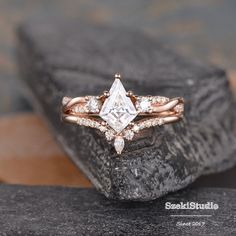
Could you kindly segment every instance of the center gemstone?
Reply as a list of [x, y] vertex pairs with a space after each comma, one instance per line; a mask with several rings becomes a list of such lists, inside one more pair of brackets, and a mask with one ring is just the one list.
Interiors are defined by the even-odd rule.
[[138, 113], [135, 107], [130, 98], [126, 96], [126, 91], [120, 80], [121, 79], [115, 79], [115, 80], [111, 87], [109, 92], [110, 96], [106, 99], [103, 105], [99, 114], [100, 117], [104, 120], [118, 133], [120, 133], [123, 129], [127, 127], [130, 122], [136, 117]]

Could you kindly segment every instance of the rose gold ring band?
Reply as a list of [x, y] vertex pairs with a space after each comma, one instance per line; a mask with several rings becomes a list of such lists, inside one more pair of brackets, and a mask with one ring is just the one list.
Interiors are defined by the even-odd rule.
[[159, 126], [178, 121], [183, 117], [184, 107], [184, 99], [179, 97], [170, 99], [162, 96], [140, 96], [134, 95], [131, 91], [126, 92], [122, 84], [120, 75], [116, 74], [115, 76], [115, 80], [109, 92], [105, 91], [101, 96], [90, 96], [70, 98], [71, 97], [64, 97], [62, 101], [62, 120], [66, 122], [73, 123], [79, 125], [98, 129], [103, 133], [108, 141], [114, 140], [114, 146], [118, 154], [121, 154], [124, 147], [124, 140], [132, 140], [141, 130], [155, 126]]

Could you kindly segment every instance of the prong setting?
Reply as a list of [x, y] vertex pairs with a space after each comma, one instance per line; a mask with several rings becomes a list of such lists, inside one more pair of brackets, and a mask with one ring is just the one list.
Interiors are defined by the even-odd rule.
[[121, 79], [121, 75], [118, 73], [116, 73], [114, 77], [116, 78], [114, 79]]
[[126, 94], [126, 96], [131, 97], [135, 96], [134, 95], [132, 91], [128, 91]]
[[144, 129], [156, 126], [160, 126], [169, 123], [175, 122], [182, 118], [183, 118], [184, 106], [184, 98], [175, 98], [171, 99], [160, 96], [140, 96], [134, 95], [132, 91], [127, 92], [120, 81], [121, 77], [120, 74], [116, 74], [114, 83], [109, 91], [104, 91], [103, 95], [99, 96], [89, 96], [72, 98], [68, 97], [64, 97], [62, 101], [62, 119], [63, 121], [97, 129], [104, 134], [107, 141], [114, 141], [114, 147], [119, 156], [122, 152], [125, 144], [125, 140], [131, 141], [139, 133]]
[[110, 95], [111, 94], [107, 91], [104, 91], [103, 93], [104, 97], [108, 98]]

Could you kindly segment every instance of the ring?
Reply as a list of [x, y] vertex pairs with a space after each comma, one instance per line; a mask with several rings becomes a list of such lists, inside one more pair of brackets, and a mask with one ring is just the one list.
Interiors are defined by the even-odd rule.
[[108, 141], [114, 141], [114, 146], [117, 153], [121, 154], [124, 148], [125, 140], [133, 140], [138, 133], [147, 128], [158, 126], [178, 121], [183, 117], [184, 107], [184, 99], [179, 97], [170, 99], [162, 96], [138, 96], [129, 91], [127, 93], [121, 81], [121, 76], [116, 73], [115, 79], [109, 91], [105, 91], [101, 96], [90, 96], [70, 98], [65, 96], [62, 100], [62, 119], [63, 121], [97, 129], [103, 133]]

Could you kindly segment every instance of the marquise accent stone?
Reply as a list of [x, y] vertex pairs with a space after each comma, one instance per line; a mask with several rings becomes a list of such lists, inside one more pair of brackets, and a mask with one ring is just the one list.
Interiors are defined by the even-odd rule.
[[117, 154], [121, 154], [124, 148], [125, 142], [124, 143], [124, 138], [122, 136], [118, 136], [115, 138], [114, 145], [115, 149], [117, 153]]

